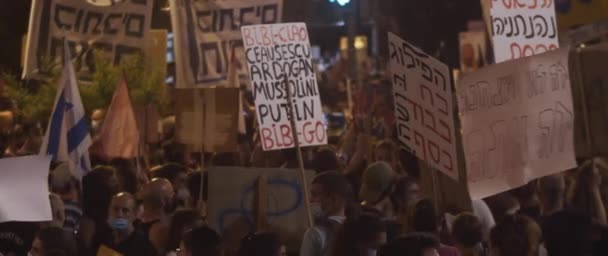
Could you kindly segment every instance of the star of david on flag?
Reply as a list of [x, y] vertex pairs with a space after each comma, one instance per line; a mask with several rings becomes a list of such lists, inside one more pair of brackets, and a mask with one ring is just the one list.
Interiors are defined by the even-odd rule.
[[75, 177], [80, 178], [86, 174], [91, 168], [88, 150], [92, 142], [90, 137], [88, 124], [78, 88], [74, 69], [72, 64], [67, 41], [64, 41], [64, 65], [61, 79], [59, 84], [53, 112], [50, 118], [43, 142], [40, 151], [40, 155], [51, 155], [54, 161], [67, 162]]

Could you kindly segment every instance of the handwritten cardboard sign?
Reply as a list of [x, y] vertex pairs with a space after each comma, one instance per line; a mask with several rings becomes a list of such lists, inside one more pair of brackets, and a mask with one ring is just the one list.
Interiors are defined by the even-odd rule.
[[544, 54], [491, 66], [465, 76], [458, 84], [457, 93], [463, 132], [463, 143], [467, 169], [467, 176], [470, 194], [473, 199], [479, 199], [523, 185], [533, 179], [563, 171], [576, 166], [573, 142], [573, 132], [574, 114], [568, 65], [568, 49], [561, 49]]
[[555, 16], [555, 1], [549, 0], [504, 0], [500, 1], [490, 0], [489, 6], [491, 18], [491, 31], [493, 38], [495, 59], [497, 63], [534, 55], [553, 50], [559, 47], [558, 29]]
[[[213, 0], [207, 1], [185, 0], [170, 0], [172, 23], [174, 34], [176, 70], [176, 87], [183, 88], [218, 86], [229, 86], [229, 65], [232, 59], [231, 55], [233, 47], [236, 60], [244, 64], [245, 57], [240, 30], [241, 26], [257, 24], [271, 24], [280, 22], [282, 17], [283, 0], [233, 0], [225, 1]], [[243, 68], [238, 70], [238, 74], [244, 81], [247, 77], [247, 71]]]
[[[295, 147], [295, 142], [290, 124], [289, 109], [290, 105], [294, 106], [295, 127], [300, 146], [308, 146], [323, 145], [327, 143], [326, 128], [322, 120], [323, 115], [316, 75], [314, 70], [307, 28], [304, 23], [284, 23], [286, 24], [260, 25], [242, 27], [242, 32], [246, 58], [252, 83], [252, 89], [255, 100], [256, 112], [263, 149], [267, 151]], [[287, 82], [292, 95], [293, 104], [287, 102]]]
[[438, 170], [452, 178], [458, 180], [458, 173], [454, 121], [454, 113], [452, 85], [448, 66], [435, 59], [393, 34], [389, 33], [390, 70], [393, 87], [398, 135], [401, 146], [413, 153], [420, 159], [425, 161], [433, 168]]
[[32, 4], [30, 16], [29, 32], [27, 38], [24, 71], [24, 76], [31, 77], [39, 72], [44, 59], [60, 59], [63, 55], [63, 40], [66, 39], [73, 56], [77, 58], [75, 68], [80, 79], [91, 79], [94, 66], [92, 49], [102, 50], [108, 54], [115, 63], [119, 63], [124, 56], [138, 52], [146, 48], [150, 32], [153, 2], [152, 0], [123, 1], [108, 7], [92, 5], [86, 1], [78, 0], [34, 0]]
[[[269, 169], [226, 167], [215, 167], [208, 170], [209, 174], [208, 225], [221, 234], [224, 242], [224, 247], [228, 250], [234, 250], [238, 248], [239, 242], [248, 233], [256, 231], [256, 206], [257, 180], [263, 174], [267, 185], [266, 194], [258, 197], [266, 203], [265, 217], [268, 222], [270, 231], [275, 231], [279, 233], [288, 248], [299, 250], [302, 237], [308, 226], [307, 218], [308, 210], [305, 201], [302, 176], [298, 171], [283, 169]], [[307, 171], [307, 182], [311, 181], [314, 174], [312, 171]]]
[[240, 114], [239, 109], [239, 88], [205, 88], [203, 89], [178, 89], [175, 91], [176, 113], [176, 137], [178, 142], [192, 146], [192, 149], [196, 151], [204, 150], [204, 152], [238, 152], [238, 119]]

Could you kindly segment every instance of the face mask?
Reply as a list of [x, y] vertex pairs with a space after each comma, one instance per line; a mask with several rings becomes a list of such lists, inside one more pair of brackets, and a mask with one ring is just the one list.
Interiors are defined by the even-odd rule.
[[190, 193], [188, 189], [184, 188], [180, 189], [179, 189], [176, 194], [176, 198], [180, 200], [185, 201], [190, 198]]
[[124, 218], [112, 218], [108, 220], [108, 223], [113, 230], [120, 231], [127, 231], [129, 228], [129, 224], [130, 226], [129, 220]]
[[319, 219], [323, 218], [325, 214], [324, 213], [323, 211], [320, 203], [311, 203], [310, 206], [311, 213], [313, 216], [313, 218], [318, 220]]

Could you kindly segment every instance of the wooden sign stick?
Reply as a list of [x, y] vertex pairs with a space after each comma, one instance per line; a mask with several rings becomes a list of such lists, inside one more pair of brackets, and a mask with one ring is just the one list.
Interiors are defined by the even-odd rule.
[[291, 88], [289, 85], [289, 80], [287, 75], [285, 72], [284, 76], [284, 80], [286, 85], [287, 99], [289, 108], [289, 113], [291, 128], [297, 154], [298, 161], [303, 183], [304, 195], [304, 202], [306, 206], [308, 219], [308, 226], [311, 227], [314, 225], [310, 208], [308, 181], [307, 179], [302, 156], [301, 147], [300, 148], [298, 133], [296, 129], [296, 122], [294, 114], [294, 110], [295, 100], [292, 96]]

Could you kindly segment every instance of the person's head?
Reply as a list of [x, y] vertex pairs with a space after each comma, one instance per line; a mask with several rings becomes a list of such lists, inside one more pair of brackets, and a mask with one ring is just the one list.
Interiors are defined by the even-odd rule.
[[390, 196], [392, 202], [395, 208], [396, 212], [403, 214], [407, 214], [409, 208], [416, 202], [421, 199], [421, 190], [418, 184], [415, 179], [407, 177], [402, 177], [397, 180], [394, 189]]
[[142, 202], [144, 210], [147, 214], [156, 215], [160, 215], [164, 213], [169, 214], [173, 212], [176, 208], [175, 199], [174, 201], [175, 193], [173, 187], [170, 182], [166, 179], [162, 178], [153, 178], [149, 183], [145, 184], [142, 190], [141, 195]]
[[83, 204], [83, 214], [93, 219], [97, 224], [104, 223], [107, 219], [108, 209], [112, 196], [119, 191], [118, 182], [115, 169], [108, 166], [97, 166], [93, 170], [83, 177], [82, 186], [83, 184], [83, 196], [82, 200]]
[[313, 180], [311, 188], [311, 206], [318, 206], [312, 208], [318, 210], [314, 217], [327, 217], [335, 215], [342, 216], [345, 214], [345, 210], [348, 204], [353, 198], [353, 193], [352, 188], [348, 180], [341, 174], [335, 171], [330, 171], [317, 175]]
[[425, 233], [410, 233], [410, 234], [400, 237], [389, 243], [382, 251], [383, 251], [382, 255], [387, 256], [405, 256], [403, 255], [412, 256], [439, 256], [437, 250], [440, 246], [439, 240], [431, 234]]
[[336, 150], [332, 147], [323, 147], [316, 152], [313, 159], [313, 166], [314, 170], [318, 173], [323, 173], [329, 171], [340, 171], [341, 167], [337, 155]]
[[374, 162], [378, 162], [380, 161], [390, 163], [392, 164], [396, 159], [395, 152], [396, 152], [396, 148], [394, 144], [390, 141], [384, 140], [386, 141], [381, 141], [378, 143], [376, 145], [373, 152], [373, 160]]
[[185, 166], [180, 164], [172, 163], [167, 164], [163, 165], [157, 170], [153, 172], [152, 176], [155, 178], [162, 178], [170, 181], [175, 191], [182, 196], [187, 197], [188, 195], [187, 190], [187, 186], [189, 169]]
[[369, 205], [377, 205], [388, 198], [397, 179], [397, 176], [392, 167], [387, 162], [375, 162], [368, 166], [368, 168], [364, 171], [362, 179], [362, 185], [359, 193], [360, 199]]
[[184, 165], [188, 165], [190, 161], [190, 159], [189, 154], [188, 154], [186, 145], [174, 142], [167, 144], [163, 146], [163, 151], [164, 159], [165, 163], [176, 163]]
[[136, 217], [136, 203], [133, 195], [127, 192], [122, 192], [113, 196], [108, 210], [108, 224], [116, 233], [127, 234], [131, 233], [133, 230], [133, 222]]
[[47, 226], [62, 228], [64, 225], [66, 217], [65, 212], [65, 206], [63, 202], [59, 196], [55, 194], [51, 193], [50, 192], [49, 197], [51, 207], [51, 211], [53, 220], [49, 222], [42, 226]]
[[493, 256], [509, 256], [513, 255], [530, 256], [537, 256], [542, 234], [539, 226], [530, 218], [524, 215], [518, 214], [513, 215], [507, 215], [491, 230], [490, 237], [490, 247]]
[[195, 228], [184, 233], [180, 245], [180, 256], [217, 256], [221, 255], [221, 239], [219, 235], [212, 229], [208, 227], [204, 226]]
[[[30, 256], [45, 256], [56, 255], [75, 256], [78, 254], [77, 249], [77, 244], [72, 234], [58, 227], [49, 227], [39, 230], [36, 234], [30, 252]], [[56, 254], [61, 253], [63, 254]]]
[[474, 215], [470, 213], [463, 213], [458, 215], [452, 224], [452, 237], [456, 245], [460, 249], [470, 249], [475, 248], [478, 244], [482, 242], [483, 238], [483, 226], [480, 220]]
[[513, 214], [517, 213], [520, 209], [519, 201], [513, 196], [509, 193], [505, 192], [484, 199], [487, 204], [492, 212], [493, 217], [494, 215], [495, 222], [499, 222], [507, 215]]
[[240, 246], [238, 252], [238, 256], [286, 256], [286, 249], [277, 233], [265, 232], [259, 233], [250, 234], [241, 240]]
[[61, 163], [52, 170], [50, 177], [50, 186], [51, 192], [55, 193], [62, 197], [62, 199], [66, 200], [70, 200], [74, 201], [78, 199], [79, 191], [80, 190], [79, 181], [74, 176], [71, 171], [67, 163]]
[[565, 183], [563, 175], [557, 174], [555, 175], [547, 176], [542, 178], [538, 180], [538, 193], [539, 199], [541, 203], [541, 211], [543, 215], [548, 215], [560, 210], [563, 208], [565, 197]]
[[132, 161], [127, 159], [121, 158], [115, 158], [110, 161], [110, 165], [116, 169], [116, 173], [119, 185], [121, 190], [134, 194], [138, 193], [138, 187], [139, 187], [136, 167]]
[[175, 212], [172, 217], [171, 222], [168, 233], [169, 235], [167, 243], [167, 248], [171, 250], [177, 249], [180, 245], [180, 241], [183, 235], [186, 231], [202, 225], [204, 224], [204, 221], [200, 211], [188, 209], [182, 209]]
[[590, 216], [580, 211], [565, 210], [553, 214], [544, 219], [542, 226], [544, 243], [548, 256], [552, 256], [589, 255], [591, 247], [592, 220]]
[[530, 207], [537, 206], [538, 201], [537, 198], [537, 190], [536, 183], [535, 181], [531, 181], [526, 184], [511, 191], [511, 194], [519, 201], [522, 208], [526, 207]]
[[601, 184], [601, 177], [595, 159], [591, 159], [583, 163], [578, 169], [575, 174], [575, 179], [568, 192], [567, 198], [569, 206], [582, 210], [596, 219], [600, 219], [601, 216], [595, 216], [599, 209], [604, 206], [599, 204], [595, 199], [594, 192], [599, 192]]
[[387, 243], [386, 225], [375, 215], [369, 214], [363, 214], [352, 219], [347, 219], [336, 236], [333, 255], [340, 256], [364, 256], [373, 254]]
[[410, 222], [414, 231], [419, 232], [425, 232], [433, 234], [437, 234], [440, 228], [438, 216], [433, 201], [429, 199], [423, 199], [416, 202], [412, 211], [411, 220]]

